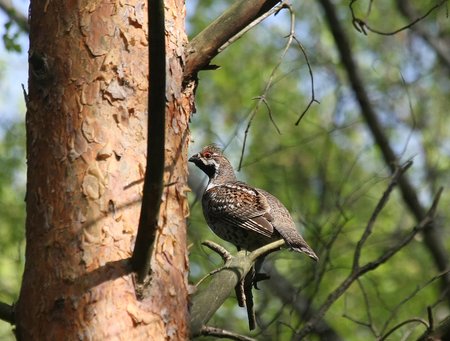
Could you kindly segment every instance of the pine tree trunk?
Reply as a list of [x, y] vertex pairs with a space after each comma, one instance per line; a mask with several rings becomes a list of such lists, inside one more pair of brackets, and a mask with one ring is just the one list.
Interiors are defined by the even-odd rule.
[[152, 263], [153, 273], [149, 297], [141, 301], [136, 299], [129, 261], [132, 252], [139, 219], [143, 173], [146, 165], [148, 65], [147, 22], [147, 3], [143, 1], [31, 1], [31, 20], [28, 110], [26, 119], [28, 171], [26, 236], [27, 240], [25, 273], [16, 312], [18, 337], [22, 340], [134, 340], [187, 339], [187, 284], [186, 217], [188, 213], [186, 197], [187, 167], [188, 120], [193, 107], [193, 93], [189, 90], [182, 91], [182, 55], [186, 37], [184, 29], [184, 1], [166, 1], [166, 27], [167, 73], [170, 77], [167, 84], [167, 107], [165, 188], [161, 207], [159, 231]]

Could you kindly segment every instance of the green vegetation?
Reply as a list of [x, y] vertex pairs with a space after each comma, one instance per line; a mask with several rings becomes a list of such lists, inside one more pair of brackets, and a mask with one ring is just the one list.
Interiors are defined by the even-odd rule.
[[[221, 69], [201, 72], [197, 98], [197, 111], [192, 120], [193, 152], [197, 152], [202, 145], [213, 142], [223, 145], [234, 166], [238, 168], [247, 125], [261, 95], [264, 99], [251, 122], [239, 178], [273, 193], [283, 201], [297, 220], [306, 239], [322, 256], [317, 266], [301, 255], [283, 251], [270, 257], [276, 270], [293, 289], [291, 302], [284, 302], [271, 281], [261, 283], [261, 290], [254, 293], [261, 328], [252, 333], [248, 332], [245, 309], [237, 307], [236, 299], [231, 297], [208, 324], [260, 339], [289, 341], [308, 319], [294, 308], [303, 298], [311, 301], [313, 310], [319, 308], [326, 298], [350, 274], [355, 247], [390, 180], [391, 173], [362, 116], [319, 2], [295, 2], [295, 35], [306, 50], [314, 78], [316, 99], [297, 127], [295, 123], [311, 99], [311, 89], [307, 63], [297, 42], [293, 42], [272, 79], [270, 77], [288, 40], [290, 17], [287, 9], [259, 25], [213, 60]], [[407, 175], [424, 207], [428, 209], [438, 188], [448, 183], [449, 165], [448, 159], [449, 123], [449, 67], [438, 58], [433, 48], [414, 31], [408, 30], [389, 36], [358, 33], [352, 25], [350, 9], [344, 1], [335, 5], [340, 21], [351, 44], [351, 54], [358, 64], [364, 85], [385, 134], [397, 155], [399, 165], [410, 159], [414, 162]], [[359, 279], [332, 306], [325, 316], [326, 323], [344, 340], [374, 339], [385, 334], [400, 322], [417, 317], [427, 320], [427, 307], [431, 307], [437, 322], [449, 314], [448, 300], [443, 293], [438, 268], [420, 234], [389, 261]], [[380, 257], [418, 223], [396, 188], [378, 218], [360, 257], [361, 265]], [[202, 189], [197, 169], [191, 169], [193, 193], [189, 232], [192, 245], [190, 252], [192, 283], [221, 264], [221, 260], [199, 244], [206, 239], [217, 241], [234, 251], [231, 245], [219, 241], [207, 227], [202, 216], [198, 195]], [[357, 2], [354, 9], [371, 27], [391, 31], [410, 23], [392, 3], [373, 3], [369, 14], [365, 3]], [[445, 10], [437, 10], [418, 24], [442, 39], [449, 34]], [[188, 27], [196, 33], [209, 22], [203, 14], [216, 11], [214, 3], [200, 1], [192, 12]], [[410, 323], [394, 332], [392, 339], [416, 340], [426, 330], [422, 324]], [[448, 197], [444, 193], [437, 209], [440, 229], [448, 220]], [[433, 5], [415, 1], [414, 7], [423, 14]], [[441, 240], [448, 251], [449, 231], [440, 231]], [[266, 94], [263, 89], [270, 80], [272, 84]], [[319, 334], [313, 333], [311, 340], [320, 339]]]

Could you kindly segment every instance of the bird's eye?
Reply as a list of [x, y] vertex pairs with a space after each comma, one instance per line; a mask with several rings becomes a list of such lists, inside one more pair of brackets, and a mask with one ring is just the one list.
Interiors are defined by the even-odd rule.
[[212, 157], [212, 153], [208, 152], [204, 152], [206, 153], [203, 153], [203, 155], [206, 159], [210, 159]]

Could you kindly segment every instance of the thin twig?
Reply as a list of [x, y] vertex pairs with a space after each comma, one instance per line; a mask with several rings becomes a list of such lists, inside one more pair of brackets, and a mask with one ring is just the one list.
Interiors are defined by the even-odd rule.
[[359, 266], [359, 262], [361, 253], [363, 246], [371, 234], [373, 230], [374, 225], [379, 215], [386, 204], [393, 190], [398, 183], [398, 179], [411, 167], [413, 161], [408, 161], [403, 165], [397, 168], [393, 175], [391, 180], [381, 198], [378, 202], [369, 220], [363, 233], [356, 246], [354, 254], [353, 262], [353, 266], [354, 272]]
[[[398, 158], [385, 132], [370, 99], [360, 72], [358, 65], [353, 57], [351, 46], [348, 38], [336, 13], [336, 9], [331, 0], [319, 0], [324, 10], [325, 16], [330, 30], [333, 35], [336, 45], [353, 91], [359, 105], [361, 114], [365, 121], [367, 126], [371, 133], [376, 144], [380, 150], [386, 165], [394, 172], [396, 163], [398, 165]], [[433, 258], [435, 264], [439, 271], [443, 271], [449, 268], [449, 255], [438, 230], [438, 226], [431, 224], [423, 230], [424, 242]], [[399, 179], [399, 188], [401, 192], [401, 196], [406, 206], [414, 217], [417, 224], [423, 221], [426, 215], [425, 208], [421, 203], [416, 190], [408, 177], [405, 176]], [[442, 287], [447, 289], [450, 285], [450, 274], [442, 278]], [[450, 303], [450, 290], [447, 294], [447, 299]]]
[[314, 79], [311, 65], [310, 64], [308, 56], [303, 46], [298, 39], [294, 36], [294, 39], [297, 43], [305, 59], [307, 65], [310, 78], [311, 86], [311, 97], [307, 105], [295, 123], [296, 127], [298, 125], [314, 103], [316, 103], [320, 104], [320, 102], [315, 98], [315, 94]]
[[219, 254], [225, 263], [228, 261], [230, 261], [232, 257], [231, 253], [222, 246], [214, 242], [207, 240], [206, 240], [201, 243], [201, 244], [207, 247], [213, 251]]
[[238, 341], [255, 341], [257, 340], [243, 335], [242, 335], [229, 331], [223, 329], [212, 327], [207, 326], [203, 326], [200, 333], [204, 336], [213, 336], [219, 338], [225, 338]]
[[296, 333], [294, 340], [301, 340], [313, 330], [336, 300], [342, 296], [353, 283], [355, 281], [366, 273], [374, 270], [387, 261], [410, 242], [417, 234], [425, 229], [433, 222], [442, 191], [442, 187], [436, 195], [430, 208], [422, 221], [412, 229], [412, 231], [401, 239], [393, 246], [376, 259], [373, 261], [367, 263], [363, 266], [353, 268], [351, 273], [347, 277], [332, 293], [330, 293], [325, 301], [318, 310], [316, 314], [307, 322], [301, 330]]
[[412, 318], [407, 320], [406, 320], [398, 324], [388, 331], [384, 336], [379, 339], [379, 341], [382, 341], [387, 340], [388, 337], [394, 332], [398, 329], [407, 324], [412, 323], [419, 323], [423, 324], [426, 328], [428, 331], [429, 327], [428, 322], [420, 318]]
[[391, 31], [387, 32], [378, 30], [369, 26], [363, 19], [357, 18], [353, 9], [353, 4], [358, 0], [351, 0], [349, 4], [350, 12], [351, 12], [352, 20], [353, 25], [357, 31], [366, 35], [367, 35], [366, 30], [381, 35], [389, 36], [394, 35], [400, 32], [410, 28], [427, 17], [434, 11], [440, 7], [449, 0], [443, 0], [432, 7], [423, 15], [415, 19], [411, 22], [404, 26], [398, 29]]
[[[262, 94], [257, 98], [259, 98], [250, 114], [250, 117], [248, 121], [247, 126], [245, 130], [244, 135], [243, 145], [241, 150], [241, 154], [238, 167], [238, 171], [242, 170], [241, 169], [248, 135], [252, 122], [256, 115], [259, 109], [259, 107], [263, 101], [267, 96], [269, 90], [272, 85], [274, 78], [275, 74], [281, 65], [291, 45], [294, 38], [295, 30], [295, 15], [290, 5], [286, 4], [281, 8], [287, 8], [290, 13], [290, 30], [287, 41], [277, 63], [274, 67], [262, 92]], [[271, 114], [269, 111], [269, 118]], [[274, 126], [278, 129], [276, 125]]]
[[[442, 272], [428, 280], [424, 283], [418, 286], [395, 306], [390, 313], [389, 317], [386, 320], [381, 330], [381, 334], [385, 333], [388, 327], [390, 322], [394, 320], [397, 315], [397, 313], [402, 306], [408, 302], [421, 291], [429, 285], [433, 283], [438, 279], [447, 274], [450, 270]], [[428, 310], [428, 318], [431, 326], [433, 321], [432, 320], [432, 312], [430, 307]], [[431, 320], [429, 319], [431, 315]]]

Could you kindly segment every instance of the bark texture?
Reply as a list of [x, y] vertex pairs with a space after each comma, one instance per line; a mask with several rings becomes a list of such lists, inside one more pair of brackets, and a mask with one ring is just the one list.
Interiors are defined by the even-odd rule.
[[163, 195], [155, 251], [152, 262], [153, 274], [149, 289], [151, 295], [142, 302], [136, 299], [129, 260], [132, 253], [139, 217], [143, 174], [145, 166], [148, 76], [147, 9], [146, 1], [130, 0], [126, 1], [46, 1], [39, 0], [31, 2], [29, 88], [28, 112], [26, 116], [28, 172], [27, 197], [27, 241], [25, 273], [16, 312], [17, 332], [21, 340], [136, 340], [185, 339], [187, 334], [187, 290], [186, 217], [188, 213], [186, 197], [188, 122], [193, 106], [192, 86], [182, 87], [183, 47], [187, 40], [184, 30], [185, 2], [178, 0], [166, 1], [167, 91], [167, 106], [165, 188]]

